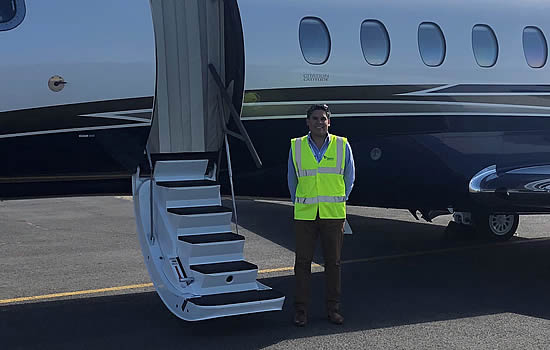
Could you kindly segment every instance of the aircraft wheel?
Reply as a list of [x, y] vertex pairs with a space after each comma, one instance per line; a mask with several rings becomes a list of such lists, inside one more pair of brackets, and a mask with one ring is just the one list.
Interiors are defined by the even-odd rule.
[[479, 213], [474, 216], [475, 229], [479, 232], [494, 240], [501, 241], [507, 241], [515, 234], [519, 224], [519, 215], [514, 213], [510, 214], [497, 214]]

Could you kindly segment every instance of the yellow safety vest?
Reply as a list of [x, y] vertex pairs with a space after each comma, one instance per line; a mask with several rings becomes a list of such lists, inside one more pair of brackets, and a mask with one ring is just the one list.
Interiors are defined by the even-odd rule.
[[317, 161], [309, 145], [307, 136], [291, 140], [292, 155], [298, 181], [294, 209], [294, 218], [298, 220], [315, 220], [318, 212], [321, 219], [341, 219], [346, 218], [346, 205], [344, 175], [346, 138], [330, 135], [329, 145], [321, 161]]

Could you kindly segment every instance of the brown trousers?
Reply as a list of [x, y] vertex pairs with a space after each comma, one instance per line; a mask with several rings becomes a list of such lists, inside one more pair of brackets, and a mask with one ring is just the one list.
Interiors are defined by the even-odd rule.
[[321, 240], [325, 265], [325, 274], [326, 284], [325, 295], [327, 311], [338, 311], [340, 306], [341, 284], [341, 268], [340, 264], [342, 244], [343, 242], [344, 219], [320, 219], [318, 215], [315, 221], [302, 220], [295, 220], [296, 242], [296, 253], [294, 270], [296, 282], [295, 307], [296, 310], [307, 310], [311, 294], [310, 288], [311, 280], [311, 265], [313, 258], [316, 240], [320, 236]]

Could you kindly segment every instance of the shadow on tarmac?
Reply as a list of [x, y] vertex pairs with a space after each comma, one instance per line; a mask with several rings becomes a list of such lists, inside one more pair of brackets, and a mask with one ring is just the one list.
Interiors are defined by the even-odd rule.
[[[435, 250], [494, 243], [477, 234], [474, 230], [452, 223], [448, 227], [419, 221], [415, 222], [348, 214], [348, 220], [354, 232], [352, 235], [345, 235], [342, 256], [342, 260], [362, 259], [382, 256], [404, 254], [414, 252]], [[252, 232], [279, 245], [292, 251], [295, 251], [295, 240], [293, 222], [293, 207], [282, 203], [250, 200], [238, 200], [237, 205], [239, 213], [246, 213], [239, 216], [239, 225]], [[314, 262], [321, 264], [322, 260], [320, 245], [318, 240]], [[224, 201], [224, 206], [232, 207], [231, 201]], [[515, 237], [511, 240], [526, 240], [523, 238]], [[289, 265], [293, 265], [293, 261], [289, 261]]]
[[[323, 292], [313, 294], [308, 327], [298, 329], [291, 324], [293, 276], [270, 278], [262, 281], [288, 296], [283, 312], [272, 312], [190, 323], [179, 320], [165, 308], [157, 295], [152, 292], [7, 306], [0, 308], [0, 326], [3, 349], [129, 348], [168, 349], [174, 348], [227, 349], [256, 349], [279, 343], [284, 340], [381, 328], [502, 313], [516, 313], [550, 320], [550, 296], [547, 292], [550, 287], [550, 265], [547, 255], [550, 242], [534, 242], [528, 244], [500, 246], [498, 250], [490, 247], [475, 249], [467, 253], [457, 252], [362, 264], [347, 264], [343, 266], [343, 311], [347, 322], [342, 326], [335, 326], [326, 321], [322, 304]], [[323, 291], [323, 275], [319, 273], [313, 275], [313, 291]]]
[[[496, 246], [488, 245], [460, 251], [448, 251], [426, 255], [343, 265], [343, 312], [347, 322], [341, 327], [326, 322], [323, 306], [324, 279], [322, 273], [313, 274], [313, 296], [308, 325], [305, 329], [292, 326], [294, 281], [292, 276], [269, 278], [261, 281], [288, 296], [283, 311], [249, 315], [191, 323], [179, 320], [166, 309], [157, 295], [153, 292], [46, 302], [0, 307], [0, 329], [2, 349], [123, 348], [173, 349], [257, 349], [287, 340], [381, 328], [504, 313], [516, 313], [550, 320], [550, 261], [548, 257], [549, 241], [534, 241], [529, 243]], [[362, 258], [436, 248], [478, 244], [477, 238], [450, 235], [444, 226], [353, 216], [349, 219], [357, 233], [345, 239], [345, 259]], [[248, 213], [238, 222], [245, 227], [289, 249], [294, 250], [293, 234], [281, 235], [282, 230], [292, 230], [292, 211], [290, 206], [276, 204], [240, 201], [240, 211]], [[265, 224], [275, 217], [278, 225]]]

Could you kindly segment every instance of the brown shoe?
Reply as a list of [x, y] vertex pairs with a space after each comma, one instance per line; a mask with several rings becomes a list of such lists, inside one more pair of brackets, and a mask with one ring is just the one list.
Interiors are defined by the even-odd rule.
[[307, 315], [306, 311], [302, 310], [298, 310], [295, 312], [294, 321], [294, 325], [298, 327], [304, 327], [307, 323]]
[[342, 325], [344, 321], [344, 317], [337, 311], [331, 311], [329, 312], [328, 313], [328, 318], [331, 323], [339, 325]]

